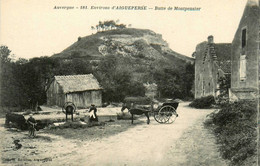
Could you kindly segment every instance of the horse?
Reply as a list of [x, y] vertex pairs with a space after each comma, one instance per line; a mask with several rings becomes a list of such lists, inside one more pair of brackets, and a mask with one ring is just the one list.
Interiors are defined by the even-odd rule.
[[144, 114], [147, 118], [147, 124], [148, 124], [150, 123], [149, 114], [150, 111], [148, 110], [146, 110], [138, 108], [130, 108], [130, 109], [125, 105], [123, 105], [121, 109], [121, 113], [122, 112], [127, 108], [129, 111], [130, 112], [132, 121], [131, 122], [133, 125], [134, 115], [140, 115]]

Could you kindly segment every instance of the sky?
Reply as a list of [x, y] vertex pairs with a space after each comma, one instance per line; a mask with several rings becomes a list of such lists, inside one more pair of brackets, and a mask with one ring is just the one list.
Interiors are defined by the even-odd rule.
[[[1, 0], [0, 31], [0, 44], [8, 46], [14, 56], [28, 59], [33, 57], [48, 56], [59, 53], [72, 44], [77, 41], [79, 36], [84, 37], [96, 32], [91, 30], [91, 26], [98, 24], [99, 21], [112, 20], [120, 20], [120, 23], [131, 24], [133, 28], [149, 29], [157, 33], [162, 34], [162, 38], [168, 42], [170, 48], [179, 53], [190, 57], [195, 50], [197, 44], [207, 40], [208, 35], [214, 35], [214, 43], [231, 43], [244, 10], [247, 0], [115, 0], [111, 1], [105, 0], [9, 0]], [[146, 6], [154, 9], [142, 10], [102, 10], [90, 9], [93, 6], [104, 6], [108, 7], [119, 6]], [[201, 8], [200, 11], [186, 11], [166, 10], [154, 10], [156, 6], [161, 7], [195, 7]], [[75, 8], [70, 10], [62, 9], [54, 9], [55, 6], [72, 6]], [[88, 9], [80, 9], [81, 6], [88, 6]]]

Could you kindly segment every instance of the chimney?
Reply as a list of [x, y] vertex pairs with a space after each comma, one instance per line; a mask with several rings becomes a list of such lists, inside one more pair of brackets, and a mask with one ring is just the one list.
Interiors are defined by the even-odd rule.
[[214, 42], [214, 38], [211, 34], [209, 37], [208, 35], [208, 44], [213, 44]]

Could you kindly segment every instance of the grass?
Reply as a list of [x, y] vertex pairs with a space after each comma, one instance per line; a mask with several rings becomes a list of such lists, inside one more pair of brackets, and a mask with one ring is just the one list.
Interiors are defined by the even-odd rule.
[[111, 136], [125, 131], [138, 125], [144, 124], [145, 122], [139, 120], [135, 120], [133, 125], [132, 125], [130, 120], [118, 120], [114, 122], [106, 122], [103, 124], [98, 126], [86, 127], [70, 128], [61, 128], [63, 129], [58, 128], [54, 128], [46, 129], [45, 132], [48, 133], [61, 136], [68, 139], [90, 140], [96, 139], [100, 139], [102, 138]]

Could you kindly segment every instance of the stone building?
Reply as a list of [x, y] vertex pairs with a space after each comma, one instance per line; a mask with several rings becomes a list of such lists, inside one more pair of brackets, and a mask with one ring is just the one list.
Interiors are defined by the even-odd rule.
[[227, 43], [214, 43], [214, 39], [213, 36], [209, 36], [207, 43], [206, 41], [201, 43], [197, 45], [195, 55], [195, 98], [199, 98], [207, 96], [212, 95], [216, 98], [220, 92], [219, 85], [219, 80], [221, 77], [225, 77], [230, 76], [231, 70], [231, 44]]
[[259, 77], [258, 73], [260, 70], [259, 66], [260, 38], [260, 15], [259, 0], [248, 0], [241, 19], [237, 30], [234, 37], [232, 44], [232, 54], [231, 58], [232, 64], [231, 80], [230, 99], [233, 100], [246, 99], [250, 99], [255, 98], [258, 92], [259, 84]]
[[101, 106], [102, 104], [102, 89], [95, 77], [91, 74], [87, 74], [89, 75], [77, 75], [59, 76], [55, 76], [52, 80], [48, 86], [46, 91], [47, 93], [47, 105], [52, 106], [56, 105], [61, 107], [63, 106], [65, 102], [73, 102], [77, 107], [82, 108], [86, 108], [90, 106], [91, 104], [95, 104], [97, 106]]

